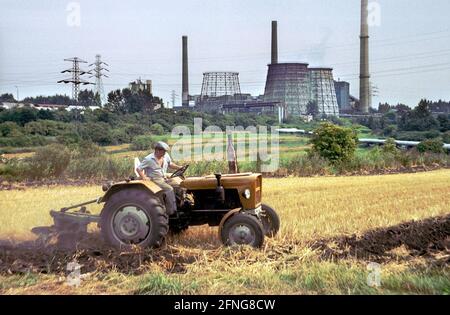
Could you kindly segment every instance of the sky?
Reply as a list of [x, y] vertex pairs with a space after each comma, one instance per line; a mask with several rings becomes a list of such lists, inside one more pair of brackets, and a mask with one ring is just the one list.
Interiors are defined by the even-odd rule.
[[[153, 80], [153, 94], [163, 98], [166, 103], [171, 100], [171, 91], [175, 90], [178, 97], [175, 104], [181, 105], [181, 36], [189, 36], [189, 65], [190, 95], [200, 94], [203, 71], [235, 71], [240, 73], [241, 92], [256, 95], [263, 94], [270, 55], [271, 21], [278, 20], [279, 62], [306, 62], [313, 66], [333, 67], [335, 79], [351, 82], [351, 95], [359, 96], [359, 56], [360, 0], [131, 0], [82, 0], [76, 1], [54, 0], [0, 0], [0, 93], [12, 93], [22, 99], [27, 96], [62, 94], [71, 95], [71, 86], [55, 82], [69, 76], [60, 72], [72, 65], [63, 59], [77, 56], [93, 64], [96, 54], [101, 54], [103, 60], [109, 64], [110, 77], [104, 80], [105, 91], [126, 87], [128, 83], [138, 78]], [[400, 103], [415, 106], [421, 98], [450, 100], [450, 0], [369, 0], [371, 21], [370, 34], [371, 80], [377, 95], [372, 99], [375, 108], [379, 102]]]

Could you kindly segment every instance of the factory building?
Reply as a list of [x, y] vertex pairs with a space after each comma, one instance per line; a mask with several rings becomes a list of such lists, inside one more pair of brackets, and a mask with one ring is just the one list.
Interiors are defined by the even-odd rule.
[[140, 78], [135, 81], [130, 83], [129, 84], [129, 88], [132, 92], [136, 93], [140, 91], [146, 91], [150, 94], [152, 94], [152, 81], [150, 80], [142, 81]]

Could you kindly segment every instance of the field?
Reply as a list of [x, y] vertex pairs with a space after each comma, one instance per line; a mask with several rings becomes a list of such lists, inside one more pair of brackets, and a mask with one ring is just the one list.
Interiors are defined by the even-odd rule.
[[[47, 210], [91, 199], [102, 194], [98, 186], [76, 187], [62, 186], [31, 188], [24, 190], [0, 191], [0, 294], [249, 294], [450, 294], [449, 246], [450, 228], [450, 170], [426, 173], [364, 177], [336, 177], [265, 179], [263, 185], [264, 201], [279, 210], [283, 229], [275, 239], [267, 239], [262, 250], [222, 247], [217, 237], [217, 228], [202, 227], [192, 228], [180, 236], [170, 236], [161, 249], [119, 253], [111, 251], [102, 244], [96, 227], [92, 227], [89, 239], [81, 241], [78, 250], [60, 250], [49, 241], [33, 241], [37, 237], [29, 231], [34, 227], [52, 224]], [[69, 286], [66, 281], [66, 265], [74, 260], [81, 264], [82, 281], [79, 287]], [[369, 261], [381, 263], [381, 287], [369, 287], [367, 283]]]

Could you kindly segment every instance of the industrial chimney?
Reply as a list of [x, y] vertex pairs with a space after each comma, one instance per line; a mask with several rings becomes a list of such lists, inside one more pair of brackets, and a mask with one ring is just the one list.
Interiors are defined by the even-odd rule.
[[368, 13], [368, 0], [361, 0], [361, 24], [360, 47], [360, 106], [359, 110], [364, 113], [369, 113], [370, 103], [370, 84], [369, 61], [369, 36]]
[[182, 40], [182, 106], [185, 107], [189, 107], [189, 89], [188, 68], [188, 37], [183, 35]]
[[278, 62], [278, 46], [277, 27], [277, 21], [272, 21], [272, 41], [271, 46], [272, 44], [271, 55], [271, 64], [277, 64]]

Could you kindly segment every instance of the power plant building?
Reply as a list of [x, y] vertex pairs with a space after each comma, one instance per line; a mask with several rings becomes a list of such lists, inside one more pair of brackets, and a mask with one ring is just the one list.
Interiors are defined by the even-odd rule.
[[[277, 21], [272, 21], [272, 34], [271, 63], [268, 67], [264, 96], [256, 99], [241, 93], [239, 81], [239, 74], [235, 72], [204, 72], [201, 96], [196, 98], [195, 107], [201, 111], [212, 112], [250, 112], [262, 114], [272, 112], [278, 113], [280, 117], [285, 118], [289, 116], [301, 116], [310, 114], [308, 106], [313, 102], [316, 106], [318, 115], [325, 116], [339, 116], [339, 108], [333, 76], [333, 70], [329, 68], [310, 68], [307, 63], [278, 63], [278, 48]], [[188, 77], [187, 37], [183, 37], [183, 103], [185, 107], [189, 99], [194, 98], [189, 96]]]

